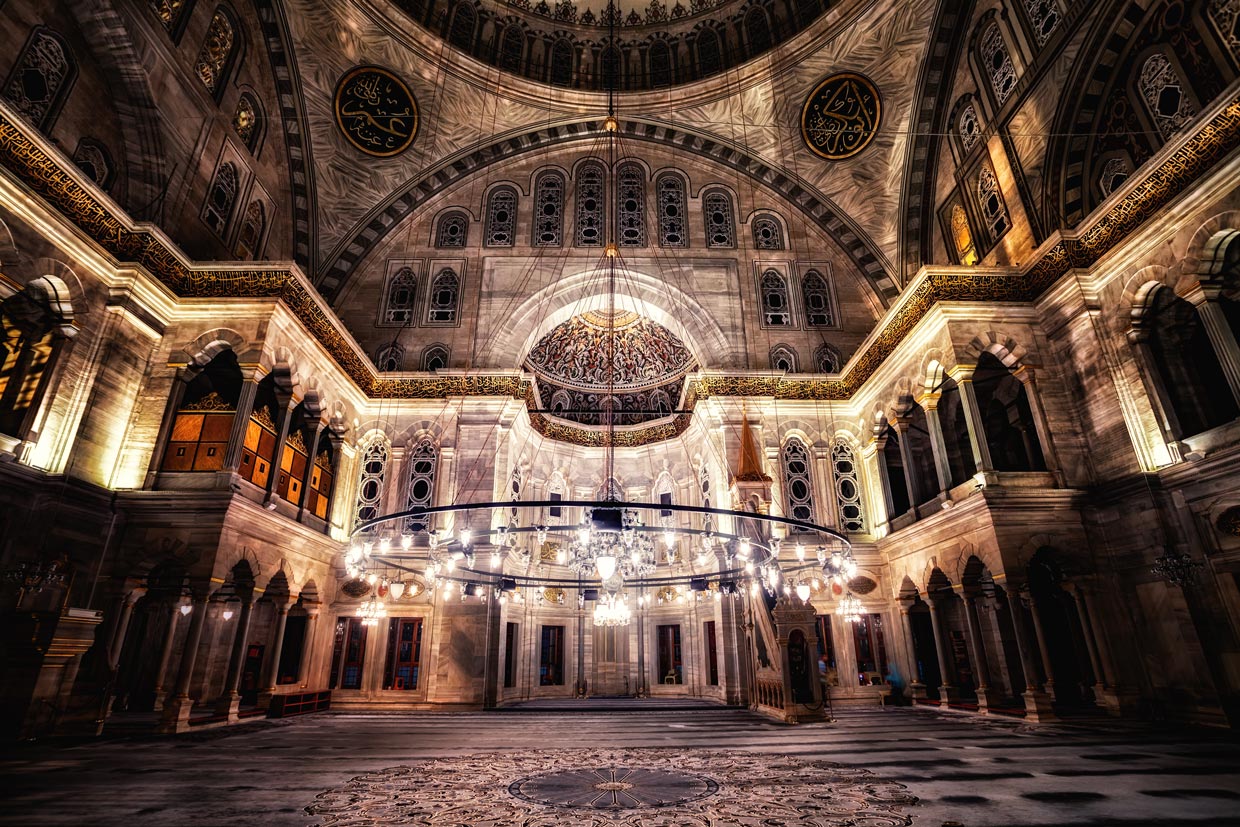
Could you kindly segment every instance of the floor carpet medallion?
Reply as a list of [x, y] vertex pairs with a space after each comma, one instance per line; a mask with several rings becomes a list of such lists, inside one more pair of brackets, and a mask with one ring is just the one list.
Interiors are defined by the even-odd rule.
[[901, 827], [912, 823], [903, 810], [918, 801], [902, 785], [880, 779], [867, 770], [823, 761], [736, 751], [665, 749], [591, 749], [494, 752], [433, 760], [366, 773], [321, 794], [306, 809], [324, 827], [369, 827], [430, 824], [439, 827], [567, 827], [846, 827]]

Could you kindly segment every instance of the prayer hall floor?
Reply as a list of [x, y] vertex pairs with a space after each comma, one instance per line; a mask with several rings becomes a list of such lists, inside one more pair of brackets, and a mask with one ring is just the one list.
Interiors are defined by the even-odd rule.
[[1036, 726], [1016, 720], [907, 708], [841, 710], [835, 723], [785, 727], [740, 709], [647, 709], [624, 713], [587, 709], [575, 715], [534, 709], [517, 713], [401, 714], [328, 713], [198, 732], [175, 738], [136, 737], [72, 744], [32, 744], [11, 749], [0, 763], [6, 802], [0, 810], [0, 826], [258, 825], [421, 824], [433, 813], [435, 825], [756, 825], [773, 815], [781, 825], [862, 823], [880, 825], [1186, 825], [1240, 825], [1240, 741], [1229, 733], [1104, 719]]

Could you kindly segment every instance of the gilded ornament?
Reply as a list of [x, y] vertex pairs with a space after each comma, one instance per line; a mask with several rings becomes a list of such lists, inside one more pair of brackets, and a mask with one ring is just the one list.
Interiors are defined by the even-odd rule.
[[206, 412], [230, 412], [235, 411], [233, 407], [219, 396], [216, 392], [212, 391], [195, 402], [184, 405], [181, 409], [183, 411]]
[[402, 80], [389, 70], [373, 66], [360, 66], [352, 69], [342, 77], [336, 88], [334, 110], [338, 127], [350, 144], [362, 152], [375, 157], [392, 157], [405, 151], [416, 137], [419, 121], [417, 104], [412, 93]]
[[807, 97], [801, 116], [801, 130], [804, 141], [812, 152], [827, 160], [841, 160], [855, 156], [869, 145], [877, 133], [881, 118], [881, 97], [872, 81], [860, 74], [847, 72], [833, 75], [823, 80]]

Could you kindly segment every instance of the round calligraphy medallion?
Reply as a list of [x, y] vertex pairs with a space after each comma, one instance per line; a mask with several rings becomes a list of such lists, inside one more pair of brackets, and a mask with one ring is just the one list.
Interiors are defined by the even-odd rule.
[[866, 148], [876, 135], [881, 117], [881, 98], [873, 82], [858, 73], [839, 73], [826, 78], [809, 95], [802, 110], [801, 125], [802, 136], [810, 150], [827, 160], [840, 160], [854, 156]]
[[412, 144], [417, 132], [419, 121], [417, 104], [410, 90], [400, 78], [386, 69], [372, 66], [360, 66], [352, 69], [343, 76], [337, 86], [335, 96], [335, 116], [340, 130], [352, 145], [364, 153], [377, 157], [390, 157], [400, 154]]

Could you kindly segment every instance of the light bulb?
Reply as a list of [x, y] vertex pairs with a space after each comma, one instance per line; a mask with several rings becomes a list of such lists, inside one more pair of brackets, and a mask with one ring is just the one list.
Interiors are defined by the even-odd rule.
[[671, 530], [666, 530], [663, 535], [664, 543], [669, 550], [672, 549], [675, 543], [675, 535]]
[[742, 557], [749, 557], [751, 552], [751, 544], [749, 538], [743, 538], [740, 540], [739, 555]]
[[451, 581], [449, 581], [444, 584], [443, 592], [443, 596], [446, 598], [450, 597], [453, 589], [453, 585]]
[[796, 544], [795, 551], [796, 557], [799, 562], [804, 562], [806, 556], [806, 552], [804, 544], [799, 542]]
[[386, 553], [390, 550], [391, 542], [390, 537], [384, 536], [379, 543], [379, 548], [381, 553]]
[[459, 533], [459, 540], [462, 546], [469, 546], [472, 539], [472, 533], [470, 529], [464, 527]]
[[567, 553], [565, 549], [561, 548], [556, 551], [556, 560], [557, 564], [564, 565], [567, 561]]
[[369, 584], [374, 585], [376, 581], [376, 576], [373, 572], [367, 575], [366, 579]]
[[457, 560], [455, 556], [449, 558], [446, 562], [446, 568], [449, 573], [455, 570]]
[[224, 621], [228, 621], [233, 617], [234, 613], [232, 609], [225, 609], [222, 613], [222, 617]]
[[635, 567], [640, 566], [641, 562], [641, 555], [639, 551], [634, 550], [631, 554], [630, 557], [631, 564]]
[[413, 538], [412, 534], [406, 534], [401, 536], [401, 545], [404, 550], [408, 551], [411, 547], [413, 542]]
[[796, 592], [799, 599], [803, 602], [808, 601], [811, 590], [809, 584], [802, 582], [796, 586]]
[[589, 544], [591, 535], [590, 529], [586, 527], [582, 527], [577, 530], [577, 541], [579, 544], [584, 546]]
[[751, 594], [756, 597], [759, 593], [760, 588], [758, 583], [754, 582], [751, 586]]
[[405, 592], [406, 588], [406, 584], [400, 580], [390, 583], [389, 590], [392, 599], [399, 600]]
[[192, 609], [191, 603], [183, 603], [179, 608], [180, 613], [184, 616], [189, 615]]
[[753, 574], [755, 569], [753, 561], [746, 561], [744, 568], [747, 574]]
[[596, 558], [596, 565], [598, 573], [601, 579], [605, 581], [611, 578], [616, 572], [618, 561], [616, 557], [609, 555], [603, 555]]
[[493, 569], [498, 567], [502, 561], [502, 557], [501, 552], [495, 551], [490, 555], [490, 564]]
[[370, 558], [373, 548], [373, 541], [364, 541], [362, 549], [362, 553], [365, 558]]

